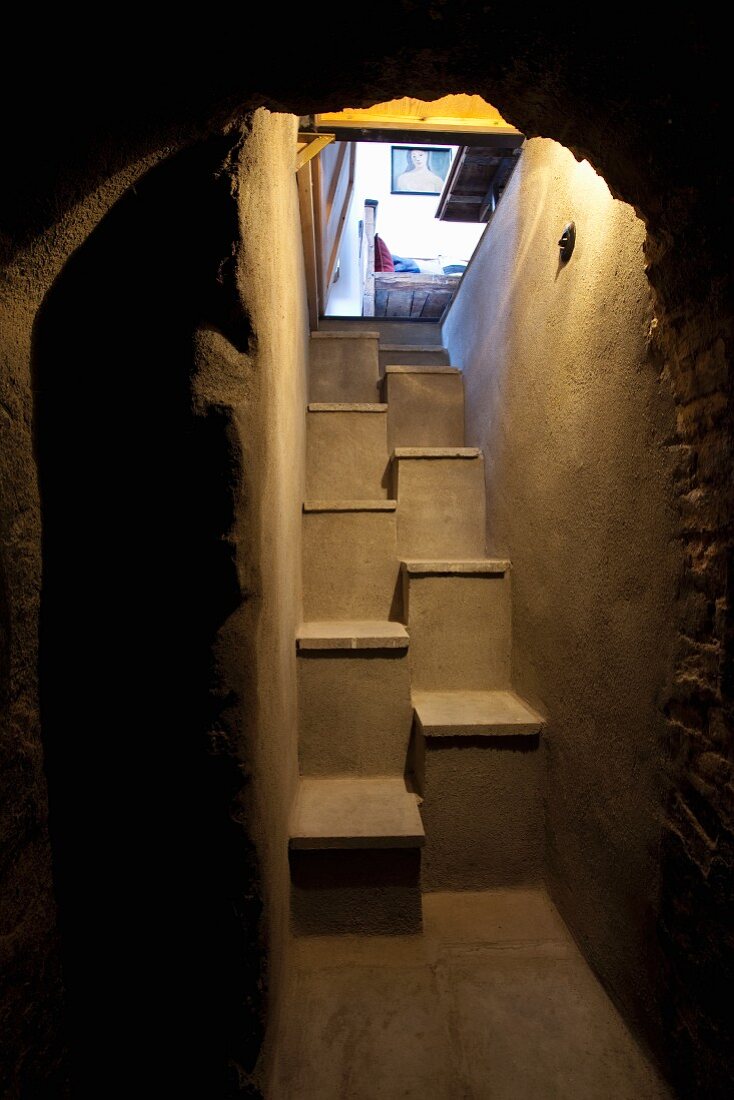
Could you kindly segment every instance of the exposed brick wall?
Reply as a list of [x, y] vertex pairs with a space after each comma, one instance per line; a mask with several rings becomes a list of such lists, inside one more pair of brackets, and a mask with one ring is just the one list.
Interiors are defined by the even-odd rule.
[[676, 488], [680, 505], [680, 533], [685, 565], [680, 594], [677, 655], [666, 712], [669, 725], [669, 795], [662, 809], [663, 831], [660, 854], [661, 902], [658, 927], [664, 965], [659, 991], [660, 1012], [673, 1076], [683, 1096], [731, 1097], [733, 1087], [731, 1053], [734, 1048], [734, 1020], [729, 1005], [734, 973], [734, 843], [734, 713], [732, 705], [732, 583], [734, 572], [731, 332], [726, 317], [695, 301], [670, 317], [662, 301], [659, 319], [666, 369], [677, 403], [677, 438], [670, 443], [677, 453]]

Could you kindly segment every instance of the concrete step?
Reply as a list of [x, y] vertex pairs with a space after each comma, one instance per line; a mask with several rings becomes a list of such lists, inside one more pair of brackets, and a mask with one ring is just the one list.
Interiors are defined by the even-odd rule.
[[299, 762], [301, 776], [403, 776], [406, 769], [413, 715], [410, 693], [410, 672], [407, 657], [409, 638], [403, 623], [352, 621], [305, 623], [298, 632]]
[[313, 621], [303, 623], [297, 633], [297, 650], [302, 651], [306, 650], [399, 649], [407, 649], [409, 642], [409, 636], [404, 625], [400, 622], [365, 620], [347, 620], [343, 621]]
[[400, 594], [396, 534], [396, 502], [392, 500], [356, 500], [352, 501], [314, 500], [303, 504], [303, 542], [302, 555], [303, 617], [304, 621], [341, 620], [385, 620], [398, 618]]
[[372, 403], [379, 400], [378, 389], [380, 376], [378, 347], [379, 343], [379, 331], [347, 332], [333, 331], [311, 332], [309, 356], [309, 401], [319, 403]]
[[449, 691], [429, 692], [417, 691], [412, 696], [417, 731], [427, 738], [454, 737], [536, 737], [542, 730], [544, 719], [512, 691]]
[[426, 831], [426, 843], [422, 861], [422, 889], [426, 891], [456, 889], [469, 890], [535, 886], [542, 881], [543, 835], [541, 755], [538, 750], [544, 719], [512, 692], [415, 692], [413, 697], [416, 717], [410, 769], [417, 792], [421, 795], [421, 813]]
[[410, 447], [464, 447], [464, 395], [463, 374], [458, 368], [447, 366], [429, 366], [424, 363], [419, 365], [391, 365], [386, 368], [383, 391], [388, 407], [388, 446], [391, 453], [395, 448]]
[[387, 498], [388, 457], [387, 436], [387, 405], [380, 403], [310, 403], [307, 414], [307, 454], [306, 481], [307, 493], [310, 498], [355, 499]]
[[381, 776], [373, 778], [300, 779], [292, 814], [289, 844], [292, 927], [297, 935], [340, 933], [367, 934], [407, 934], [421, 931], [420, 850], [426, 839], [415, 795], [408, 792], [402, 778]]
[[484, 459], [478, 448], [448, 447], [442, 448], [398, 447], [392, 453], [393, 495], [398, 502], [397, 519], [398, 548], [402, 557], [463, 558], [485, 556], [485, 504]]
[[442, 345], [441, 324], [435, 321], [413, 320], [367, 317], [331, 317], [319, 319], [318, 332], [343, 332], [354, 335], [363, 332], [378, 331], [382, 343], [390, 345], [419, 344], [433, 347]]
[[355, 778], [300, 779], [291, 818], [289, 846], [293, 849], [415, 848], [422, 846], [426, 840], [416, 795], [407, 790], [403, 777], [384, 776]]
[[511, 690], [511, 610], [510, 563], [504, 559], [478, 559], [458, 561], [412, 559], [401, 562], [403, 617], [410, 635], [410, 661], [413, 692]]
[[388, 343], [381, 341], [379, 351], [379, 363], [382, 374], [391, 364], [420, 365], [450, 365], [450, 358], [448, 349], [437, 344], [393, 343]]

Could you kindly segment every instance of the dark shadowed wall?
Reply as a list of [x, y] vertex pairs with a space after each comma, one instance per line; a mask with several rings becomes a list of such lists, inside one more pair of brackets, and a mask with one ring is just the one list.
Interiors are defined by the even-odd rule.
[[63, 267], [36, 315], [33, 340], [34, 432], [43, 520], [40, 655], [41, 712], [54, 861], [73, 1054], [72, 1095], [95, 1095], [114, 1065], [112, 1091], [132, 1088], [142, 1073], [159, 1090], [177, 1080], [181, 1041], [190, 1046], [186, 1077], [222, 1087], [228, 1059], [252, 1066], [257, 1053], [258, 997], [244, 992], [259, 983], [258, 918], [261, 904], [252, 841], [233, 810], [252, 761], [226, 737], [227, 692], [222, 690], [211, 652], [220, 628], [249, 596], [241, 587], [230, 532], [234, 520], [241, 449], [230, 410], [223, 402], [195, 409], [192, 395], [197, 333], [205, 326], [236, 350], [247, 350], [252, 326], [237, 296], [232, 254], [240, 232], [230, 185], [234, 137], [194, 147], [146, 174], [122, 196]]

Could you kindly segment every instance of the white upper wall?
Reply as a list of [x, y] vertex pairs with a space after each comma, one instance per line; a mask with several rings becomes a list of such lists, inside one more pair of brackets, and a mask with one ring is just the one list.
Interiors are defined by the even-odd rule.
[[[326, 313], [333, 316], [361, 316], [361, 288], [359, 261], [359, 224], [363, 217], [365, 199], [375, 199], [378, 203], [376, 221], [377, 231], [393, 254], [408, 258], [434, 259], [440, 256], [447, 262], [458, 260], [468, 261], [487, 226], [483, 223], [462, 223], [442, 221], [435, 218], [439, 194], [416, 195], [391, 193], [391, 143], [363, 142], [357, 144], [354, 191], [345, 227], [339, 261], [339, 280], [331, 288]], [[440, 146], [450, 151], [453, 159], [459, 146]]]

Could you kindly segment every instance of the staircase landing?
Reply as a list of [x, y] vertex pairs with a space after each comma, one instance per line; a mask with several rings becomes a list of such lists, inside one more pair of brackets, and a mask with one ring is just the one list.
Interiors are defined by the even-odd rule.
[[421, 935], [304, 937], [295, 942], [295, 977], [277, 1045], [275, 1073], [268, 1096], [272, 1100], [520, 1100], [670, 1100], [671, 1094], [637, 1045], [581, 955], [543, 889], [426, 894]]

